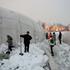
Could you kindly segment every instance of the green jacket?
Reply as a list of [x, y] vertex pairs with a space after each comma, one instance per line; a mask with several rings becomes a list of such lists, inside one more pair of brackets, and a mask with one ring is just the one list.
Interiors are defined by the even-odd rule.
[[55, 45], [56, 43], [54, 39], [50, 39], [52, 40], [49, 40], [49, 45]]

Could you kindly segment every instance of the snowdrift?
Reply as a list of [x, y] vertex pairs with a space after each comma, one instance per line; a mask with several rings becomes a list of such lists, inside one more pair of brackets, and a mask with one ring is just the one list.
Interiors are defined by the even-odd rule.
[[[44, 70], [43, 66], [45, 66], [47, 64], [48, 60], [48, 56], [47, 55], [43, 55], [44, 53], [44, 51], [37, 47], [36, 46], [35, 44], [31, 44], [30, 47], [30, 52], [28, 53], [24, 53], [24, 45], [21, 46], [23, 47], [22, 50], [24, 54], [23, 56], [19, 55], [20, 49], [20, 47], [17, 48], [12, 51], [10, 55], [10, 59], [4, 59], [1, 61], [0, 62], [0, 70]], [[3, 48], [5, 47], [2, 47], [2, 46], [6, 46], [7, 47], [5, 44], [3, 44], [0, 46]], [[2, 50], [4, 49], [0, 49]]]

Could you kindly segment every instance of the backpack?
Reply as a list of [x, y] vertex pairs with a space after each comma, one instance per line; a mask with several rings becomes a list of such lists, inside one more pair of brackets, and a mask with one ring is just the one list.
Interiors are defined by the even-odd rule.
[[54, 40], [52, 39], [49, 41], [52, 43], [54, 43]]
[[50, 45], [55, 45], [55, 43], [56, 43], [54, 39], [51, 39], [49, 42]]

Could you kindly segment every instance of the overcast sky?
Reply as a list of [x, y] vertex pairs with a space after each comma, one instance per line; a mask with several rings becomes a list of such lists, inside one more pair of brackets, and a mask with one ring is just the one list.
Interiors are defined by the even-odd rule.
[[15, 11], [19, 13], [24, 14], [28, 16], [33, 19], [38, 21], [39, 20], [45, 22], [43, 21], [48, 22], [54, 22], [67, 23], [65, 24], [70, 23], [70, 0], [0, 0], [0, 7], [8, 8], [9, 9]]

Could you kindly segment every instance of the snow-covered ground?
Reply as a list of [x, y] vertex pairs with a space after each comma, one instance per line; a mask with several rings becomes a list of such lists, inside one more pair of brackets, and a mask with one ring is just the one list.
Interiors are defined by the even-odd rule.
[[60, 45], [57, 40], [57, 44], [58, 45], [54, 46], [53, 51], [54, 49], [54, 57], [51, 57], [50, 52], [50, 48], [48, 44], [48, 41], [44, 40], [45, 41], [39, 44], [40, 43], [36, 44], [42, 49], [45, 51], [49, 58], [49, 62], [52, 69], [53, 70], [70, 70], [70, 46], [64, 43], [63, 43]]
[[[20, 47], [18, 47], [14, 49], [13, 50], [10, 55], [10, 58], [8, 59], [3, 59], [3, 61], [0, 61], [0, 70], [44, 70], [44, 68], [43, 67], [49, 62], [51, 69], [52, 70], [70, 70], [70, 46], [62, 42], [61, 46], [57, 41], [57, 45], [55, 46], [54, 47], [54, 56], [52, 57], [50, 53], [50, 48], [47, 40], [42, 41], [44, 42], [39, 42], [35, 44], [33, 42], [30, 46], [30, 52], [28, 53], [24, 53], [24, 45], [23, 44], [21, 45], [23, 50], [21, 51], [25, 54], [22, 56], [19, 55], [20, 51]], [[8, 47], [4, 44], [2, 44], [1, 47], [6, 47], [6, 48]], [[48, 68], [50, 67], [46, 67], [46, 70], [50, 70]], [[2, 51], [2, 49], [4, 50], [6, 49], [1, 48], [0, 50]], [[44, 55], [45, 54], [47, 55]]]
[[[4, 59], [1, 61], [0, 62], [0, 70], [44, 70], [44, 68], [43, 68], [48, 62], [48, 56], [46, 55], [44, 55], [44, 51], [38, 48], [38, 46], [37, 48], [35, 44], [31, 44], [30, 47], [30, 52], [28, 53], [24, 53], [24, 46], [22, 43], [22, 48], [23, 46], [22, 51], [24, 55], [23, 56], [19, 55], [20, 51], [20, 47], [15, 48], [17, 49], [13, 48], [13, 50], [10, 55], [10, 58], [8, 59]], [[7, 49], [7, 47], [4, 43], [3, 45], [2, 43], [1, 48], [2, 54], [3, 52], [3, 51]], [[4, 48], [6, 49], [3, 49]], [[48, 69], [48, 68], [47, 67], [47, 69]]]
[[56, 46], [58, 47], [54, 49], [58, 49], [56, 50], [57, 52], [57, 54], [54, 60], [55, 60], [55, 61], [59, 66], [59, 70], [70, 70], [70, 46], [64, 43], [62, 45]]

